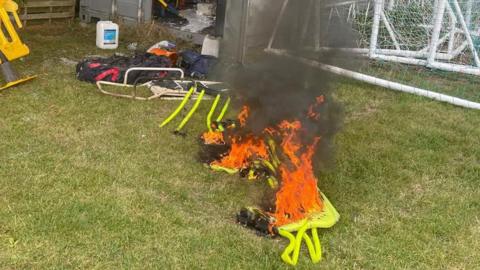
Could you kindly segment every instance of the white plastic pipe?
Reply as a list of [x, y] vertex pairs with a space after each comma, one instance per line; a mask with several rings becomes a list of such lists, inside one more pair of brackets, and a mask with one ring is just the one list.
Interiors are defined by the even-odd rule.
[[449, 63], [435, 62], [429, 64], [426, 60], [396, 56], [392, 56], [376, 54], [372, 59], [387, 61], [405, 64], [425, 66], [436, 69], [445, 71], [462, 73], [471, 75], [480, 76], [480, 68], [472, 66], [461, 65]]
[[393, 0], [389, 0], [389, 2], [387, 6], [387, 10], [391, 11], [392, 10], [393, 10], [395, 3], [395, 1]]
[[329, 65], [321, 63], [317, 61], [308, 59], [301, 57], [294, 56], [285, 50], [271, 49], [265, 49], [267, 53], [283, 56], [322, 70], [330, 72], [334, 74], [354, 79], [360, 81], [394, 90], [426, 97], [435, 100], [466, 108], [480, 110], [480, 103], [470, 101], [435, 92], [398, 83], [378, 78], [360, 73]]
[[372, 32], [370, 42], [370, 48], [369, 53], [370, 57], [374, 57], [376, 53], [378, 38], [380, 23], [381, 18], [381, 14], [383, 7], [383, 0], [375, 0], [374, 5], [374, 14], [372, 28]]
[[124, 80], [123, 84], [126, 85], [128, 85], [128, 78], [129, 74], [133, 71], [150, 71], [169, 72], [175, 72], [179, 73], [182, 79], [183, 79], [185, 75], [183, 70], [179, 68], [167, 68], [147, 67], [132, 67], [134, 68], [130, 68], [126, 71]]
[[472, 27], [471, 26], [472, 18], [473, 0], [468, 0], [466, 6], [466, 11], [465, 20], [468, 28]]
[[[440, 38], [439, 39], [437, 43], [437, 47], [444, 43], [450, 36], [450, 33], [447, 34]], [[419, 51], [420, 52], [425, 53], [429, 53], [431, 45], [431, 43], [428, 44], [428, 45]]]
[[449, 59], [446, 60], [450, 60], [456, 57], [462, 53], [466, 48], [468, 46], [468, 42], [466, 41], [464, 41], [458, 48], [453, 51], [451, 55], [452, 57], [453, 58]]
[[435, 60], [437, 49], [439, 45], [440, 34], [442, 26], [444, 13], [446, 8], [446, 1], [448, 0], [438, 0], [435, 6], [434, 26], [433, 29], [431, 43], [429, 51], [429, 56], [427, 60], [429, 65], [432, 65], [435, 61]]
[[471, 75], [480, 76], [480, 68], [472, 66], [468, 66], [455, 64], [447, 63], [436, 62], [430, 67], [438, 69], [451, 72], [455, 72], [467, 74]]
[[457, 0], [452, 0], [452, 3], [458, 17], [458, 21], [460, 22], [469, 46], [472, 52], [475, 64], [478, 67], [480, 67], [480, 60], [478, 54], [478, 53], [473, 42], [472, 35], [471, 37], [470, 31], [466, 23], [461, 9], [459, 5]]
[[137, 17], [137, 22], [140, 24], [143, 20], [143, 0], [139, 0], [138, 2]]
[[286, 10], [289, 0], [284, 0], [284, 1], [281, 8], [279, 16], [277, 18], [276, 23], [268, 44], [268, 48], [272, 48], [274, 42], [277, 35], [278, 30], [283, 16]]
[[[445, 71], [456, 72], [471, 75], [480, 76], [480, 68], [473, 66], [455, 64], [449, 63], [436, 62], [429, 64], [425, 59], [415, 59], [418, 58], [422, 58], [429, 55], [425, 53], [409, 51], [402, 51], [383, 49], [381, 50], [376, 50], [376, 54], [371, 59], [381, 60], [406, 64], [425, 66]], [[313, 50], [316, 52], [327, 51], [337, 51], [356, 54], [367, 57], [369, 56], [369, 49], [355, 48], [341, 48], [335, 49], [326, 47], [322, 47], [317, 50]], [[460, 54], [467, 46], [467, 42], [464, 42], [461, 46], [454, 51], [451, 55], [439, 53], [436, 54], [436, 59], [441, 60], [451, 60]]]
[[392, 26], [391, 25], [383, 10], [380, 13], [381, 20], [382, 20], [389, 35], [396, 49], [397, 50], [401, 50], [400, 46], [398, 42]]
[[[427, 58], [429, 54], [428, 52], [416, 51], [401, 50], [383, 49], [377, 49], [375, 54], [382, 55], [388, 55], [404, 57], [417, 58]], [[363, 48], [337, 48], [321, 47], [313, 50], [317, 52], [326, 51], [338, 51], [350, 53], [360, 54], [369, 56], [369, 49]], [[450, 60], [457, 56], [460, 53], [454, 54], [436, 53], [436, 59], [443, 60]], [[306, 47], [305, 50], [312, 50], [312, 47]]]
[[335, 3], [329, 3], [324, 6], [327, 8], [336, 7], [340, 7], [342, 6], [355, 4], [357, 3], [368, 2], [368, 0], [349, 0], [351, 1], [346, 1]]
[[111, 18], [112, 22], [116, 17], [117, 11], [117, 0], [112, 0], [111, 14]]
[[320, 48], [321, 44], [321, 3], [320, 1], [316, 1], [314, 5], [314, 16], [315, 30], [314, 39], [315, 47], [316, 49]]
[[314, 11], [313, 7], [317, 1], [318, 0], [310, 0], [306, 12], [306, 18], [304, 19], [304, 23], [301, 32], [299, 44], [303, 44], [306, 38], [308, 29], [311, 22], [310, 21], [311, 16]]
[[447, 50], [449, 54], [453, 51], [455, 43], [455, 39], [457, 19], [449, 3], [447, 1], [447, 6], [446, 4], [447, 10], [449, 15], [450, 29], [448, 37], [449, 41], [448, 44], [448, 48]]
[[427, 66], [427, 61], [425, 60], [413, 58], [404, 57], [394, 56], [384, 55], [376, 54], [373, 59], [399, 63], [413, 65]]

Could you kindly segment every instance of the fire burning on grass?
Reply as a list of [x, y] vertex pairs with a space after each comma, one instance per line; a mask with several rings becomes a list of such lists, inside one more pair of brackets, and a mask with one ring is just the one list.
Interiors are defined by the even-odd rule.
[[[333, 140], [341, 125], [342, 110], [334, 100], [329, 82], [331, 75], [287, 58], [257, 54], [253, 49], [246, 66], [217, 66], [216, 75], [218, 80], [226, 82], [231, 86], [233, 97], [237, 102], [236, 107], [240, 111], [235, 121], [228, 123], [213, 123], [213, 133], [209, 132], [202, 135], [202, 160], [214, 170], [227, 172], [231, 174], [237, 173], [250, 180], [264, 181], [268, 184], [260, 201], [255, 202], [259, 207], [244, 207], [237, 216], [239, 223], [254, 228], [263, 234], [278, 235], [287, 238], [290, 242], [282, 255], [282, 260], [294, 266], [298, 260], [298, 253], [304, 240], [313, 261], [318, 262], [321, 258], [321, 251], [317, 228], [331, 228], [338, 220], [339, 215], [327, 198], [318, 188], [318, 180], [314, 173], [330, 166], [333, 155]], [[270, 46], [284, 48], [299, 56], [312, 57], [319, 62], [331, 64], [341, 59], [336, 57], [341, 51], [330, 50], [324, 54], [306, 51], [303, 43], [315, 43], [315, 47], [322, 46], [333, 48], [349, 48], [352, 40], [349, 26], [330, 18], [327, 12], [318, 18], [319, 27], [298, 27], [306, 17], [300, 9], [301, 3], [293, 2], [285, 9], [288, 13], [284, 17], [284, 22], [275, 26], [276, 38], [270, 41]], [[238, 53], [238, 45], [235, 38], [230, 40], [226, 34], [221, 56], [226, 59]], [[255, 25], [255, 30], [262, 29], [270, 31], [267, 21]], [[352, 64], [353, 60], [350, 56], [343, 64], [348, 65]], [[330, 9], [319, 7], [322, 12]], [[326, 27], [337, 31], [327, 31]]]
[[[201, 136], [204, 147], [213, 147], [218, 146], [218, 142], [229, 147], [224, 148], [222, 153], [216, 153], [216, 157], [208, 160], [208, 165], [213, 169], [230, 173], [239, 173], [252, 180], [265, 180], [275, 192], [274, 198], [268, 199], [273, 203], [265, 209], [249, 210], [245, 208], [239, 216], [239, 222], [250, 225], [265, 233], [274, 234], [277, 227], [297, 222], [323, 210], [323, 203], [317, 185], [318, 181], [314, 174], [313, 163], [315, 153], [322, 139], [320, 135], [316, 136], [310, 136], [308, 127], [322, 121], [321, 111], [325, 105], [325, 96], [321, 95], [313, 98], [313, 104], [306, 109], [301, 117], [289, 120], [282, 120], [278, 124], [266, 127], [259, 135], [247, 130], [249, 123], [252, 119], [249, 105], [244, 105], [237, 118], [236, 123], [223, 131], [206, 132]], [[221, 141], [211, 138], [221, 138]]]
[[218, 131], [209, 131], [202, 134], [201, 139], [205, 145], [224, 145], [225, 143], [223, 133]]
[[314, 174], [312, 160], [316, 147], [321, 137], [316, 137], [307, 145], [303, 145], [300, 138], [300, 134], [302, 131], [302, 126], [300, 121], [297, 120], [293, 122], [283, 121], [278, 127], [278, 132], [281, 138], [281, 149], [285, 156], [284, 161], [278, 168], [280, 175], [281, 183], [280, 188], [276, 194], [275, 211], [273, 215], [275, 218], [274, 226], [280, 226], [298, 221], [305, 218], [310, 214], [314, 212], [321, 212], [323, 208], [323, 204], [319, 196], [317, 185], [317, 180]]
[[266, 146], [263, 140], [253, 135], [250, 134], [244, 137], [234, 137], [230, 139], [230, 150], [228, 154], [224, 156], [219, 160], [209, 164], [214, 167], [219, 167], [226, 168], [234, 170], [236, 169], [241, 170], [247, 168], [253, 160], [262, 159], [267, 159], [268, 155]]

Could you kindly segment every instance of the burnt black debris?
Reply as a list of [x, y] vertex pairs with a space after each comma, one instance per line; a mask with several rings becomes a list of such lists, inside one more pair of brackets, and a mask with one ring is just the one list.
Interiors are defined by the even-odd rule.
[[237, 215], [237, 222], [242, 225], [249, 228], [256, 230], [259, 235], [266, 236], [271, 235], [270, 230], [270, 225], [272, 222], [271, 217], [265, 213], [261, 209], [255, 208], [242, 208]]

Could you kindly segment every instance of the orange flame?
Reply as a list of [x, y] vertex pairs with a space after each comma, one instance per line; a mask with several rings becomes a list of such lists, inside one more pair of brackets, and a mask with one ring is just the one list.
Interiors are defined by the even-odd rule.
[[213, 145], [213, 144], [217, 145], [221, 145], [225, 144], [223, 133], [224, 132], [213, 131], [209, 131], [202, 134], [201, 138], [205, 144], [209, 145]]
[[311, 105], [308, 109], [307, 116], [311, 119], [318, 120], [316, 121], [320, 120], [320, 114], [315, 110], [326, 101], [323, 95], [316, 97], [316, 103]]
[[[289, 161], [280, 165], [281, 186], [276, 195], [276, 207], [273, 215], [275, 218], [275, 226], [280, 226], [298, 221], [308, 216], [308, 214], [321, 211], [323, 208], [323, 203], [320, 198], [317, 186], [317, 180], [313, 171], [312, 160], [315, 150], [320, 138], [316, 137], [311, 145], [304, 147], [301, 142], [300, 135], [302, 126], [300, 121], [289, 122], [284, 120], [279, 126], [279, 132], [282, 137], [281, 147], [283, 152]], [[302, 153], [301, 149], [306, 149]]]
[[[251, 134], [245, 136], [231, 135], [230, 139], [226, 139], [231, 145], [230, 151], [219, 160], [215, 161], [211, 164], [231, 169], [239, 169], [248, 168], [251, 162], [259, 159], [268, 160], [281, 160], [281, 164], [278, 165], [276, 174], [280, 181], [280, 186], [275, 196], [275, 210], [270, 214], [275, 220], [271, 226], [280, 226], [296, 222], [308, 217], [311, 213], [323, 211], [323, 205], [317, 185], [317, 179], [314, 174], [312, 159], [321, 137], [314, 137], [311, 142], [306, 143], [302, 141], [306, 131], [302, 126], [302, 122], [298, 120], [290, 121], [285, 120], [276, 126], [265, 128], [263, 133], [268, 137], [280, 138], [279, 143], [279, 156], [270, 149], [264, 138], [255, 136]], [[310, 120], [316, 121], [320, 120], [319, 108], [325, 101], [324, 96], [319, 96], [306, 112], [306, 117]], [[238, 118], [241, 127], [245, 127], [250, 113], [249, 106], [243, 106]], [[215, 133], [207, 133], [203, 135], [204, 140], [215, 142], [220, 141]], [[221, 142], [225, 142], [222, 132]]]
[[250, 110], [248, 106], [244, 105], [242, 108], [242, 109], [238, 116], [238, 119], [241, 127], [243, 127], [245, 126], [250, 113]]
[[268, 158], [268, 152], [267, 147], [264, 141], [252, 135], [248, 135], [245, 139], [233, 138], [231, 144], [231, 148], [230, 152], [219, 161], [214, 161], [212, 165], [233, 169], [241, 169], [247, 167], [252, 160], [261, 158], [266, 159]]

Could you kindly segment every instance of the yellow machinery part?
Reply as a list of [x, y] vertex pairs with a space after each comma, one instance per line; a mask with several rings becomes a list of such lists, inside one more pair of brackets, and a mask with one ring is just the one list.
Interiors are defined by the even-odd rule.
[[25, 78], [24, 78], [11, 82], [8, 83], [0, 87], [0, 90], [3, 90], [20, 84], [31, 80], [36, 78], [38, 76], [30, 76]]
[[2, 72], [5, 78], [6, 83], [4, 86], [0, 86], [0, 90], [8, 88], [25, 82], [33, 79], [37, 76], [32, 76], [24, 78], [18, 78], [15, 72], [9, 62], [27, 55], [31, 52], [29, 49], [21, 40], [10, 17], [12, 15], [18, 28], [22, 28], [22, 24], [18, 16], [18, 4], [11, 0], [0, 0], [0, 24], [3, 28], [3, 31], [0, 31], [0, 63]]
[[8, 61], [11, 61], [25, 56], [29, 54], [30, 52], [29, 48], [22, 42], [15, 28], [10, 19], [9, 13], [12, 14], [18, 27], [21, 29], [22, 25], [17, 13], [18, 9], [18, 5], [11, 0], [0, 0], [0, 19], [1, 23], [7, 32], [5, 34], [4, 31], [0, 31], [0, 50]]

